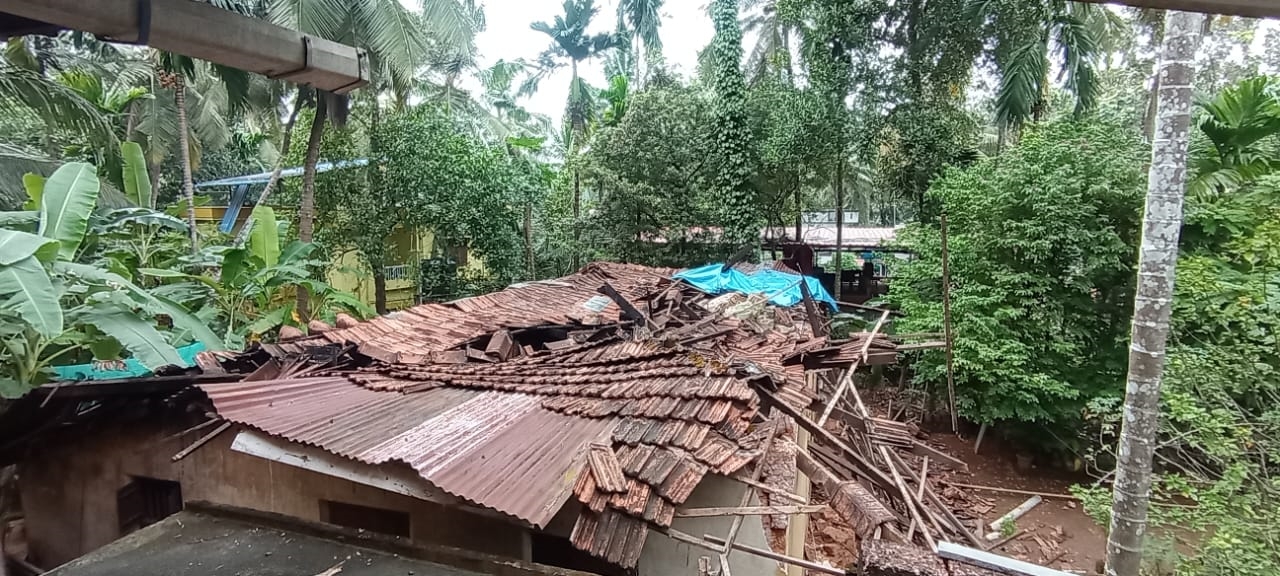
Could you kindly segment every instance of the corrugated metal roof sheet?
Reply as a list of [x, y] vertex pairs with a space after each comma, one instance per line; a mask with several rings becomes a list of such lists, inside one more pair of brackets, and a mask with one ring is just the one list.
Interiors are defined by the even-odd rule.
[[566, 502], [589, 443], [608, 438], [615, 421], [574, 417], [542, 409], [536, 396], [451, 388], [439, 388], [408, 395], [366, 389], [340, 377], [202, 385], [222, 418], [369, 464], [397, 461], [410, 465], [425, 479], [448, 493], [543, 527]]

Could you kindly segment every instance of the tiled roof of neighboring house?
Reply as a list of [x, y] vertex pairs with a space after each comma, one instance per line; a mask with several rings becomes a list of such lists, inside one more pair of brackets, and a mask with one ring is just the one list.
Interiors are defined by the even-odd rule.
[[[714, 301], [683, 284], [672, 284], [671, 271], [607, 263], [555, 281], [521, 284], [493, 294], [442, 304], [430, 304], [311, 338], [268, 348], [281, 356], [319, 344], [354, 343], [373, 363], [316, 377], [202, 385], [220, 415], [230, 421], [366, 463], [403, 462], [444, 492], [544, 528], [571, 496], [583, 504], [570, 540], [576, 547], [624, 567], [635, 566], [649, 529], [665, 529], [707, 472], [732, 475], [759, 458], [764, 431], [751, 425], [761, 403], [748, 382], [763, 379], [797, 404], [809, 402], [798, 385], [803, 382], [803, 366], [783, 366], [782, 359], [809, 337], [803, 312], [766, 307], [762, 300], [731, 293]], [[619, 303], [597, 292], [606, 283], [647, 312], [644, 321], [619, 323]]]
[[[841, 242], [845, 247], [871, 247], [888, 245], [893, 242], [896, 237], [897, 228], [889, 227], [871, 227], [843, 226]], [[833, 225], [807, 225], [802, 228], [802, 241], [806, 244], [816, 247], [834, 247], [836, 243], [836, 237], [837, 227]], [[771, 238], [784, 238], [788, 241], [794, 241], [794, 229], [776, 228], [769, 233]]]

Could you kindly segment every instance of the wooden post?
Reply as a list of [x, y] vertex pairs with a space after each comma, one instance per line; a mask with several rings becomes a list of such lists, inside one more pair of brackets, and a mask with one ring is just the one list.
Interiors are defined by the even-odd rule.
[[[804, 559], [805, 555], [805, 547], [809, 518], [807, 514], [794, 514], [789, 518], [786, 537], [786, 554], [791, 557]], [[795, 494], [808, 499], [811, 493], [811, 479], [797, 467], [796, 475]], [[798, 453], [807, 454], [811, 437], [809, 431], [797, 425], [796, 433]], [[817, 387], [817, 373], [809, 372], [806, 376], [806, 388], [812, 393]], [[805, 570], [803, 566], [792, 564], [787, 567], [787, 576], [805, 576]], [[812, 417], [812, 411], [806, 411], [806, 416]]]
[[940, 217], [941, 235], [942, 285], [944, 336], [947, 345], [945, 351], [949, 407], [953, 433], [958, 433], [958, 416], [956, 412], [956, 405], [953, 364], [953, 341], [950, 296], [950, 283], [947, 217], [944, 211]]

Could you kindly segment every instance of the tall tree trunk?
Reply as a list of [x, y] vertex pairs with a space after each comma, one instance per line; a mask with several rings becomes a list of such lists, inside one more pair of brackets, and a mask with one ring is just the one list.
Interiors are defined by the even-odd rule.
[[385, 272], [385, 263], [376, 266], [372, 266], [373, 270], [375, 301], [375, 309], [379, 315], [384, 315], [388, 313], [387, 306], [386, 281]]
[[1160, 390], [1171, 311], [1183, 204], [1187, 175], [1187, 153], [1191, 120], [1195, 58], [1201, 36], [1202, 15], [1171, 11], [1166, 15], [1166, 32], [1159, 71], [1158, 109], [1140, 251], [1126, 391], [1107, 553], [1107, 576], [1139, 576], [1151, 485], [1151, 470], [1159, 426]]
[[[287, 160], [288, 153], [291, 145], [292, 133], [299, 110], [302, 104], [303, 96], [300, 89], [283, 130], [280, 153], [272, 173], [257, 201], [254, 206], [265, 206], [268, 199], [280, 181], [283, 168]], [[232, 243], [232, 247], [240, 247], [246, 242], [254, 222], [251, 217], [243, 225]]]
[[149, 208], [156, 209], [160, 190], [161, 164], [157, 162], [152, 162], [148, 161], [147, 166], [151, 187], [151, 194]]
[[[573, 243], [572, 256], [572, 269], [576, 271], [581, 267], [580, 248], [580, 223], [581, 201], [580, 176], [576, 164], [573, 168], [573, 211], [572, 234]], [[577, 154], [579, 133], [578, 119], [576, 117], [571, 119], [572, 124], [571, 129], [570, 158], [575, 158]], [[572, 91], [578, 80], [578, 61], [572, 60], [572, 74], [570, 100], [571, 102], [573, 97]]]
[[573, 170], [573, 244], [572, 267], [576, 271], [580, 268], [581, 264], [580, 257], [581, 253], [580, 248], [580, 223], [581, 201], [580, 178], [576, 165]]
[[176, 74], [174, 96], [178, 120], [178, 140], [183, 178], [184, 197], [187, 204], [187, 220], [189, 228], [191, 248], [193, 254], [199, 250], [198, 235], [196, 223], [196, 214], [194, 202], [194, 186], [191, 167], [188, 119], [186, 109], [186, 78], [181, 74]]
[[[303, 242], [311, 242], [313, 238], [315, 211], [315, 178], [321, 143], [327, 118], [327, 108], [325, 96], [317, 93], [315, 115], [310, 131], [303, 169], [303, 176], [299, 215], [299, 240]], [[304, 321], [310, 320], [309, 293], [305, 287], [299, 286], [297, 290], [297, 301], [296, 310]]]
[[795, 225], [795, 242], [802, 242], [803, 224], [803, 208], [802, 187], [797, 184], [795, 191], [795, 200], [797, 209], [797, 213]]
[[524, 246], [526, 265], [526, 276], [528, 280], [533, 280], [536, 276], [536, 266], [534, 256], [533, 243], [532, 220], [533, 209], [531, 201], [527, 200], [524, 207], [524, 221], [523, 226]]
[[842, 296], [843, 265], [842, 261], [843, 251], [844, 202], [843, 176], [844, 156], [842, 152], [837, 159], [835, 174], [835, 197], [836, 219], [836, 246], [834, 260], [836, 271], [836, 277], [834, 285], [834, 298], [838, 301]]

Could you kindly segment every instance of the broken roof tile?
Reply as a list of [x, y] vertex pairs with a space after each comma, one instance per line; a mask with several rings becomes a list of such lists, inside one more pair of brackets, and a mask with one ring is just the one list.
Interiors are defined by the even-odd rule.
[[594, 443], [589, 447], [588, 456], [592, 478], [597, 479], [599, 489], [603, 492], [614, 493], [623, 492], [627, 490], [626, 478], [613, 450], [608, 444]]

